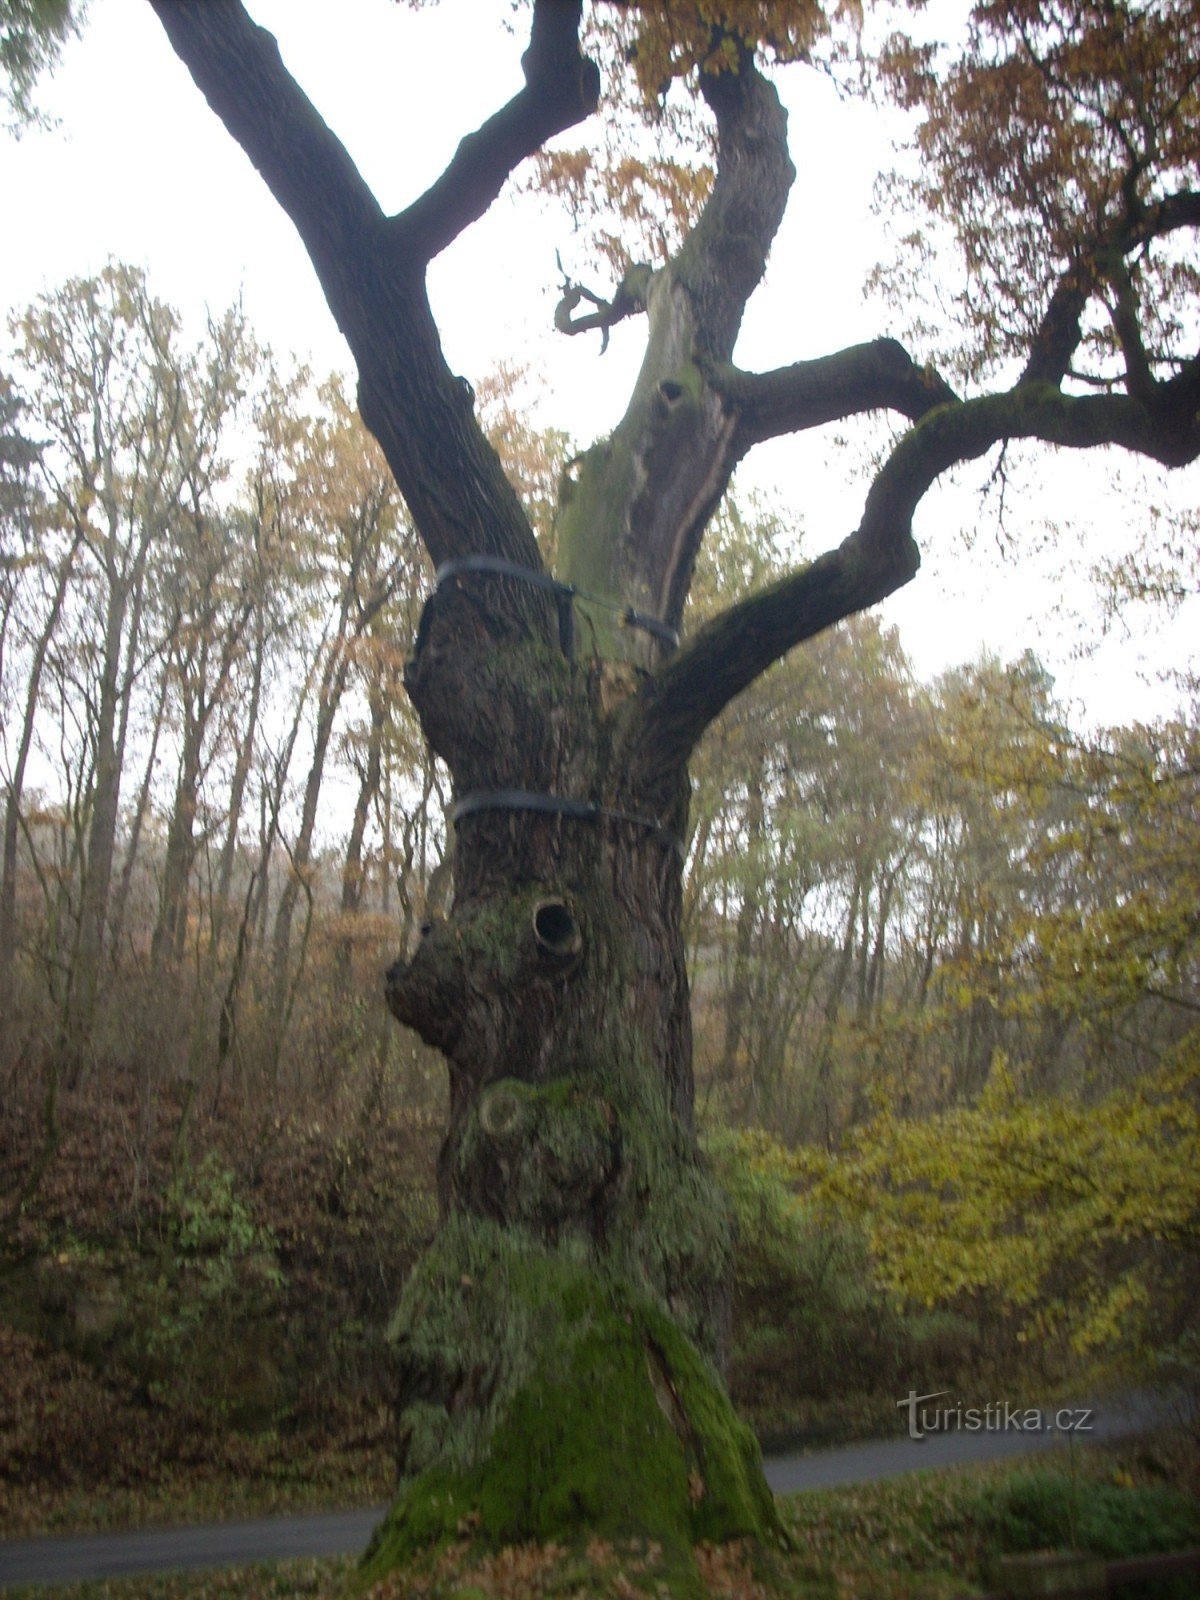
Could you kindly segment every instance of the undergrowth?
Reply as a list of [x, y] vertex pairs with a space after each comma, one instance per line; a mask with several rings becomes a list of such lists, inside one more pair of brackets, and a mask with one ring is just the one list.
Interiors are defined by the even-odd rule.
[[[1122, 1445], [1057, 1452], [1053, 1460], [1024, 1460], [904, 1476], [889, 1481], [797, 1495], [779, 1502], [793, 1549], [764, 1568], [742, 1544], [698, 1551], [703, 1596], [710, 1600], [966, 1600], [991, 1588], [996, 1557], [1030, 1548], [1078, 1548], [1108, 1559], [1200, 1544], [1200, 1473], [1193, 1440], [1178, 1434]], [[633, 1600], [640, 1594], [654, 1595], [655, 1550], [649, 1546], [623, 1549], [596, 1539], [574, 1549], [554, 1545], [509, 1547], [486, 1555], [455, 1544], [370, 1588], [361, 1600]], [[297, 1562], [208, 1573], [71, 1585], [55, 1591], [56, 1600], [287, 1600], [291, 1597], [341, 1598], [353, 1584], [353, 1563], [343, 1560]], [[1159, 1584], [1152, 1600], [1190, 1600], [1194, 1579], [1174, 1589]]]

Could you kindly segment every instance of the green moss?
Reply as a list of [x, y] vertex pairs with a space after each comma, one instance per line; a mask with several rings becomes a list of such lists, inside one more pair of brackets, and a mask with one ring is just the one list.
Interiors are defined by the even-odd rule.
[[452, 931], [461, 944], [464, 958], [479, 982], [485, 974], [488, 981], [497, 985], [510, 984], [516, 981], [528, 956], [534, 910], [542, 892], [536, 886], [522, 893], [494, 896], [473, 906], [468, 913], [457, 915]]
[[[559, 574], [563, 580], [600, 594], [609, 594], [613, 584], [612, 561], [616, 545], [617, 529], [605, 522], [606, 500], [601, 491], [611, 482], [614, 470], [622, 478], [628, 468], [619, 458], [614, 469], [613, 457], [618, 443], [611, 439], [596, 444], [579, 459], [570, 499], [560, 502], [556, 534]], [[609, 499], [607, 505], [617, 503]]]
[[[425, 1342], [453, 1367], [452, 1379], [491, 1398], [476, 1413], [487, 1420], [467, 1439], [451, 1402], [439, 1460], [409, 1480], [367, 1557], [367, 1574], [374, 1577], [466, 1529], [488, 1548], [530, 1540], [565, 1542], [591, 1535], [654, 1541], [684, 1573], [695, 1541], [774, 1536], [778, 1526], [752, 1434], [738, 1422], [714, 1370], [661, 1308], [595, 1264], [539, 1245], [520, 1230], [460, 1221], [448, 1227], [451, 1249], [441, 1257], [437, 1282], [428, 1270], [407, 1307], [403, 1339]], [[452, 1304], [457, 1281], [462, 1315]], [[491, 1281], [475, 1281], [482, 1268]]]

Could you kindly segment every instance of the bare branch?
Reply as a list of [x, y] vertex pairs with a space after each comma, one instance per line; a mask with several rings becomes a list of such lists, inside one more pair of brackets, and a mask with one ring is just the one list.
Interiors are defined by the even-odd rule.
[[699, 313], [697, 331], [702, 353], [717, 362], [730, 359], [746, 303], [761, 280], [769, 250], [780, 223], [795, 174], [787, 149], [787, 118], [773, 85], [758, 71], [751, 52], [742, 47], [737, 72], [701, 73], [701, 91], [717, 119], [718, 139], [716, 176], [709, 198], [674, 261], [675, 272], [688, 289]]
[[1171, 385], [1162, 385], [1153, 407], [1125, 395], [1065, 396], [1053, 384], [1022, 385], [1006, 393], [938, 406], [901, 438], [871, 485], [859, 528], [838, 548], [711, 620], [646, 687], [644, 718], [634, 737], [633, 759], [648, 785], [678, 769], [717, 714], [774, 662], [798, 644], [895, 591], [915, 575], [920, 558], [910, 530], [917, 505], [938, 476], [953, 465], [979, 457], [997, 443], [1012, 438], [1034, 438], [1073, 449], [1114, 443], [1175, 467], [1200, 457], [1200, 424], [1193, 402], [1199, 371], [1171, 381], [1180, 385], [1170, 417], [1158, 402]]
[[465, 136], [445, 172], [420, 198], [386, 224], [393, 246], [407, 258], [428, 262], [487, 210], [516, 166], [537, 151], [550, 138], [583, 120], [597, 108], [600, 89], [599, 68], [579, 51], [578, 38], [582, 7], [581, 0], [536, 0], [529, 47], [522, 59], [525, 87], [472, 134]]
[[[581, 285], [574, 283], [564, 274], [563, 292], [554, 314], [554, 324], [557, 331], [569, 336], [600, 328], [603, 334], [601, 353], [607, 348], [609, 332], [614, 325], [630, 316], [644, 312], [646, 308], [646, 294], [653, 271], [647, 264], [637, 264], [625, 274], [610, 302]], [[581, 301], [586, 301], [598, 309], [577, 318], [574, 313]]]
[[916, 422], [937, 406], [958, 399], [953, 390], [932, 369], [917, 366], [897, 341], [885, 337], [820, 358], [761, 373], [747, 373], [728, 365], [707, 368], [708, 383], [740, 414], [733, 452], [739, 457], [761, 441], [787, 433], [797, 432], [872, 410], [892, 409]]
[[354, 260], [365, 256], [385, 217], [344, 147], [284, 67], [275, 38], [252, 20], [238, 0], [207, 0], [201, 5], [182, 0], [149, 0], [172, 43], [210, 106], [242, 147], [296, 227], [316, 269], [337, 323], [351, 343], [357, 299], [351, 283]]

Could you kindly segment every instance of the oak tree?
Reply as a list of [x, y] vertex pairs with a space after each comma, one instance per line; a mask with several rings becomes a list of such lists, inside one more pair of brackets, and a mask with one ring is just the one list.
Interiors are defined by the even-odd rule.
[[[92, 278], [76, 279], [38, 300], [16, 325], [19, 357], [37, 393], [35, 419], [45, 442], [40, 470], [47, 507], [40, 536], [53, 591], [40, 609], [45, 621], [34, 648], [22, 749], [26, 755], [51, 637], [73, 621], [72, 636], [56, 660], [64, 718], [81, 725], [73, 822], [80, 888], [68, 918], [72, 928], [56, 1050], [67, 1082], [78, 1082], [90, 1063], [105, 955], [112, 950], [112, 917], [123, 774], [137, 681], [186, 621], [158, 570], [168, 543], [182, 563], [185, 519], [203, 522], [214, 486], [224, 478], [223, 431], [230, 423], [247, 362], [241, 320], [232, 312], [212, 327], [209, 344], [188, 350], [174, 311], [151, 295], [140, 271], [113, 263]], [[19, 815], [24, 756], [19, 752], [9, 815]]]
[[[1189, 243], [1200, 217], [1199, 16], [1186, 0], [980, 0], [957, 56], [894, 40], [880, 70], [922, 121], [919, 194], [963, 251], [964, 337], [952, 384], [890, 337], [758, 373], [734, 363], [739, 327], [782, 217], [795, 173], [770, 65], [818, 58], [857, 10], [780, 0], [663, 0], [595, 6], [586, 36], [582, 0], [534, 0], [520, 92], [469, 132], [437, 182], [389, 216], [239, 0], [151, 0], [172, 45], [297, 228], [358, 368], [358, 399], [440, 575], [412, 647], [405, 684], [428, 738], [453, 775], [455, 844], [453, 909], [387, 977], [392, 1012], [447, 1057], [451, 1118], [438, 1169], [442, 1228], [405, 1288], [394, 1323], [402, 1492], [372, 1558], [377, 1571], [460, 1526], [494, 1542], [600, 1533], [649, 1537], [685, 1565], [692, 1540], [768, 1533], [774, 1516], [752, 1443], [731, 1415], [718, 1378], [732, 1240], [723, 1204], [697, 1153], [681, 903], [689, 756], [719, 711], [789, 649], [894, 591], [917, 572], [913, 512], [939, 474], [1012, 438], [1071, 448], [1118, 445], [1174, 467], [1200, 454], [1200, 381]], [[520, 165], [598, 110], [604, 84], [626, 75], [610, 109], [650, 104], [684, 79], [711, 144], [712, 172], [682, 208], [661, 207], [656, 258], [631, 266], [609, 298], [568, 284], [557, 320], [564, 332], [645, 318], [645, 357], [624, 418], [565, 474], [557, 509], [554, 573], [476, 417], [471, 387], [447, 365], [425, 288], [428, 264], [481, 216]], [[677, 642], [698, 548], [735, 467], [760, 441], [883, 410], [902, 430], [872, 479], [854, 532]]]

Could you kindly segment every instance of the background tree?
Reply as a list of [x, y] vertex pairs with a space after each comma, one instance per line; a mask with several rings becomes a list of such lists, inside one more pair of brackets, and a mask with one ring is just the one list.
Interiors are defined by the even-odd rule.
[[[917, 570], [912, 514], [940, 473], [1011, 438], [1074, 448], [1118, 444], [1174, 467], [1200, 454], [1200, 362], [1188, 347], [1193, 280], [1176, 247], [1196, 222], [1197, 122], [1191, 114], [1200, 24], [1184, 3], [1114, 15], [1107, 6], [979, 7], [960, 58], [895, 46], [884, 69], [922, 116], [927, 203], [952, 206], [977, 316], [968, 329], [964, 395], [890, 339], [761, 374], [732, 362], [743, 309], [758, 283], [794, 177], [780, 102], [759, 61], [817, 59], [838, 43], [816, 7], [742, 3], [601, 10], [597, 40], [651, 108], [677, 77], [689, 80], [716, 132], [713, 182], [654, 264], [630, 270], [608, 300], [569, 285], [558, 323], [567, 332], [646, 315], [646, 356], [627, 412], [610, 437], [574, 461], [558, 499], [552, 581], [529, 519], [475, 417], [471, 387], [447, 368], [425, 292], [426, 266], [484, 211], [518, 164], [597, 109], [603, 73], [579, 45], [582, 6], [562, 0], [534, 3], [523, 90], [465, 139], [440, 180], [397, 215], [388, 215], [237, 0], [194, 6], [151, 0], [174, 47], [297, 227], [359, 369], [358, 399], [442, 578], [422, 621], [405, 681], [425, 731], [453, 777], [457, 809], [453, 910], [388, 977], [392, 1009], [450, 1061], [451, 1117], [438, 1172], [443, 1228], [406, 1287], [395, 1324], [404, 1489], [373, 1556], [376, 1570], [470, 1519], [481, 1538], [557, 1537], [588, 1529], [651, 1537], [684, 1563], [691, 1539], [767, 1532], [773, 1518], [751, 1445], [730, 1416], [717, 1379], [731, 1241], [723, 1209], [694, 1146], [690, 1027], [681, 917], [688, 758], [717, 714], [786, 651], [907, 582]], [[858, 527], [838, 545], [719, 614], [673, 652], [701, 538], [737, 463], [761, 440], [882, 409], [909, 422], [873, 477]], [[889, 918], [879, 856], [859, 893], [860, 998], [871, 1002], [869, 931]]]
[[[40, 454], [39, 447], [20, 430], [26, 404], [10, 378], [0, 372], [0, 629], [0, 688], [8, 726], [8, 709], [16, 690], [11, 664], [20, 601], [31, 569], [45, 576], [48, 563], [38, 550], [35, 518], [39, 497], [31, 471]], [[2, 864], [0, 868], [0, 1004], [8, 1007], [16, 936], [16, 864], [21, 800], [32, 739], [38, 687], [48, 642], [58, 624], [75, 544], [51, 578], [51, 599], [35, 643], [16, 751], [7, 751]]]
[[[185, 349], [175, 314], [149, 294], [141, 273], [111, 265], [95, 278], [73, 281], [32, 308], [20, 325], [20, 354], [38, 383], [38, 421], [48, 436], [43, 468], [51, 517], [68, 539], [46, 625], [56, 627], [74, 568], [80, 567], [73, 610], [75, 639], [63, 656], [65, 713], [82, 719], [78, 833], [78, 901], [71, 911], [75, 931], [62, 1014], [61, 1055], [69, 1078], [77, 1079], [88, 1061], [105, 951], [111, 947], [109, 920], [123, 769], [136, 685], [148, 661], [162, 646], [153, 576], [154, 559], [191, 505], [193, 517], [208, 509], [208, 498], [224, 467], [219, 451], [244, 364], [239, 320], [230, 313], [203, 354]], [[169, 632], [183, 621], [177, 611], [166, 624]], [[97, 636], [91, 617], [102, 619]]]

